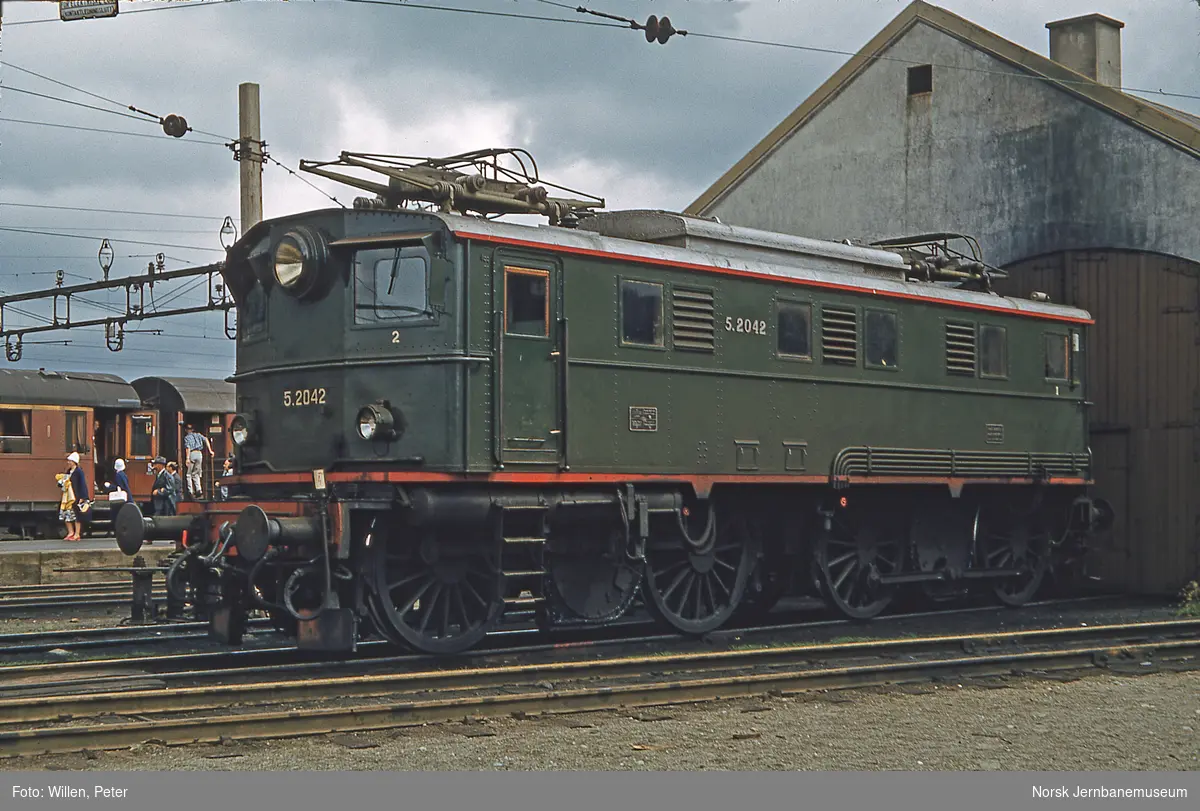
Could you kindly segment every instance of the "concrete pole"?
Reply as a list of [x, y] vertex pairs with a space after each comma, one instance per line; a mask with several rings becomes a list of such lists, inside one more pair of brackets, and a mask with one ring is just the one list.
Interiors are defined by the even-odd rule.
[[261, 126], [260, 122], [259, 85], [255, 83], [243, 83], [239, 85], [240, 191], [241, 232], [242, 236], [262, 219], [262, 179], [263, 159], [261, 145]]

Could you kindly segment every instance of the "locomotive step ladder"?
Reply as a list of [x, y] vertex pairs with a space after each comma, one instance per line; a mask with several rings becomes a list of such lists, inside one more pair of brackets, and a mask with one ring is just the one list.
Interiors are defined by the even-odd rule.
[[547, 507], [541, 504], [500, 506], [497, 530], [500, 537], [501, 569], [504, 579], [506, 613], [522, 613], [535, 609], [543, 603], [542, 582], [546, 574], [543, 559], [547, 533]]

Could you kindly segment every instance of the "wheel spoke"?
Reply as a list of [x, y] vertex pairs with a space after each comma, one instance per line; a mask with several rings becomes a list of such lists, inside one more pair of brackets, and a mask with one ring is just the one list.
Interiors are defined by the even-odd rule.
[[444, 639], [449, 636], [451, 597], [452, 593], [457, 593], [458, 589], [454, 587], [449, 587], [445, 592], [444, 597], [441, 601], [442, 607], [442, 612], [439, 636]]
[[690, 567], [683, 567], [672, 581], [667, 589], [662, 592], [662, 598], [665, 603], [677, 589], [682, 582], [692, 573]]
[[442, 585], [438, 584], [426, 604], [421, 611], [421, 620], [417, 630], [423, 634], [432, 616], [437, 603], [444, 589]]

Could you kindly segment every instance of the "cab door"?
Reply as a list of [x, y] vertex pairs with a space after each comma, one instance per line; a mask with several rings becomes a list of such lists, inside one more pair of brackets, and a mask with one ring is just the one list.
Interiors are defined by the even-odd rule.
[[524, 259], [510, 259], [497, 262], [494, 287], [497, 306], [497, 391], [498, 413], [496, 432], [499, 442], [498, 461], [502, 464], [558, 465], [562, 457], [563, 436], [560, 415], [560, 374], [566, 359], [560, 351], [561, 326], [559, 322], [560, 269], [556, 263], [536, 262]]

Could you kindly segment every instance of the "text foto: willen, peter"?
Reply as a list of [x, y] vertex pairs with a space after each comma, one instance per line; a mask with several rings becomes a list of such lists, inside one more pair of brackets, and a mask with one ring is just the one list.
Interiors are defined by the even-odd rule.
[[128, 789], [115, 787], [95, 786], [89, 788], [61, 785], [44, 787], [13, 786], [12, 793], [12, 798], [35, 799], [49, 798], [58, 799], [112, 799], [128, 797]]

